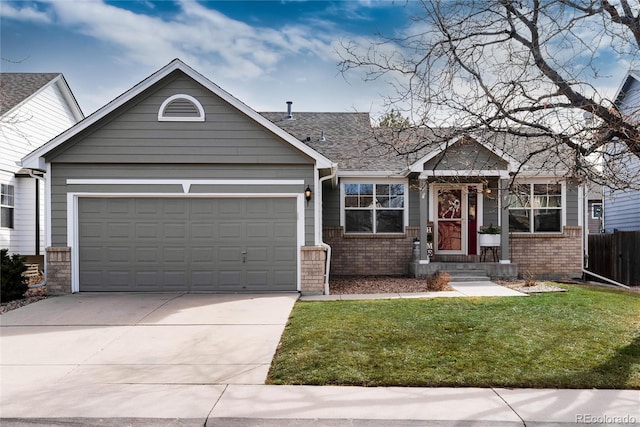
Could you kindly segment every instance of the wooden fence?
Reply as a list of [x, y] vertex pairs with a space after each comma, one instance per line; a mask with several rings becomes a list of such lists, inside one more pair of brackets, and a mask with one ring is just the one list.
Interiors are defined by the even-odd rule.
[[640, 231], [628, 231], [626, 232], [617, 232], [609, 234], [592, 234], [588, 236], [588, 251], [589, 257], [587, 270], [616, 281], [631, 286], [636, 286], [640, 285]]

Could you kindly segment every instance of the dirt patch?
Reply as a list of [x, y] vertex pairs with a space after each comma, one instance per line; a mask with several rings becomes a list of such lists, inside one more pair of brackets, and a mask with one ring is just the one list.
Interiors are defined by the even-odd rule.
[[330, 281], [330, 292], [335, 295], [358, 294], [395, 293], [411, 293], [441, 291], [452, 291], [453, 289], [448, 285], [439, 283], [434, 286], [427, 278], [420, 278], [385, 276], [333, 276]]

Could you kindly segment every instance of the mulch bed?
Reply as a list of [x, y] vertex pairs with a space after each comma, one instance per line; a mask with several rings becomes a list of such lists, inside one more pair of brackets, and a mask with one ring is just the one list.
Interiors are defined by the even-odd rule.
[[330, 292], [335, 295], [358, 294], [397, 293], [407, 293], [430, 292], [441, 290], [454, 290], [449, 286], [434, 286], [425, 278], [419, 278], [388, 276], [335, 276], [330, 278]]

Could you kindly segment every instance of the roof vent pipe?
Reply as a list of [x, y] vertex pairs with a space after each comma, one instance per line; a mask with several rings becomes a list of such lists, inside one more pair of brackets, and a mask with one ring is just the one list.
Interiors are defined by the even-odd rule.
[[324, 137], [324, 132], [322, 129], [321, 134], [318, 140], [318, 141], [323, 142], [327, 141], [326, 140], [325, 135]]
[[285, 117], [285, 119], [290, 120], [293, 118], [292, 115], [292, 101], [286, 101], [287, 107], [287, 113]]

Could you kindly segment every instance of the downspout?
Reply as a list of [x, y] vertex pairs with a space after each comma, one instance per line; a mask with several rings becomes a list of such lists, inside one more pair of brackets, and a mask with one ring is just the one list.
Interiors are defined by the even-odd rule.
[[[29, 176], [35, 179], [36, 185], [36, 246], [36, 254], [39, 255], [40, 249], [40, 211], [39, 188], [39, 181], [41, 180], [46, 186], [46, 179], [42, 176], [35, 175], [33, 172], [33, 169], [29, 169]], [[41, 288], [47, 284], [47, 263], [45, 258], [44, 267], [44, 281], [41, 283], [29, 286], [30, 289]], [[46, 216], [46, 209], [45, 214]]]
[[613, 280], [597, 274], [587, 270], [583, 268], [582, 271], [584, 274], [589, 275], [612, 284], [626, 289], [630, 289], [630, 287], [621, 283], [617, 282]]
[[[331, 260], [331, 246], [326, 243], [322, 240], [320, 240], [320, 244], [326, 251], [325, 271], [324, 280], [324, 294], [329, 296], [329, 275]], [[323, 207], [322, 205], [323, 195], [323, 183], [330, 179], [335, 179], [337, 174], [337, 165], [331, 165], [331, 173], [328, 175], [319, 179], [320, 202], [319, 212], [322, 220], [322, 214]], [[320, 223], [323, 224], [321, 219]]]

